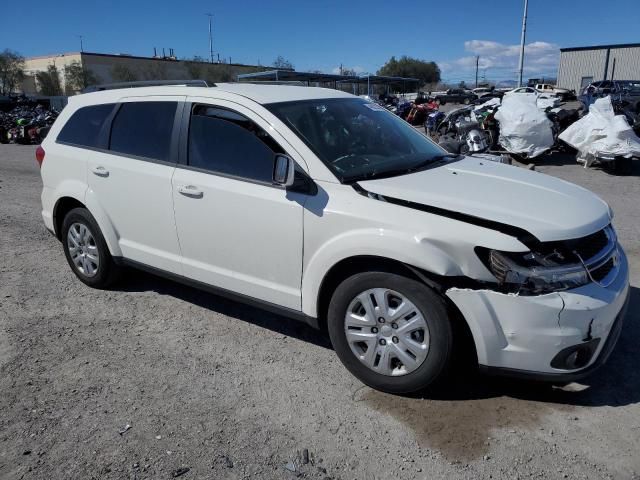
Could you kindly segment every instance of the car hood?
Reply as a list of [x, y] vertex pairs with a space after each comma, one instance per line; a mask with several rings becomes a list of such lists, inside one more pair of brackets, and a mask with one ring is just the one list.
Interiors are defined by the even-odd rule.
[[611, 220], [609, 207], [602, 199], [586, 189], [560, 179], [522, 168], [469, 157], [460, 160], [402, 176], [358, 182], [360, 186], [370, 192], [386, 197], [453, 212], [453, 218], [462, 214], [522, 229], [532, 234], [541, 241], [564, 240], [583, 237], [604, 228]]

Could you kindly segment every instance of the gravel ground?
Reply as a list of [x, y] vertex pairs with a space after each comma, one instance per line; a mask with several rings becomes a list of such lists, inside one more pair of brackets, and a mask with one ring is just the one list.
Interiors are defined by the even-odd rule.
[[[65, 261], [60, 244], [45, 230], [40, 217], [40, 179], [32, 147], [0, 144], [0, 479], [229, 478], [291, 479], [296, 477], [325, 479], [440, 478], [639, 478], [640, 378], [638, 363], [640, 292], [640, 176], [614, 177], [596, 169], [585, 170], [568, 157], [554, 155], [542, 160], [538, 170], [587, 186], [608, 201], [616, 211], [615, 224], [632, 263], [632, 304], [620, 342], [609, 363], [582, 383], [561, 388], [482, 377], [474, 374], [460, 375], [439, 394], [408, 398], [382, 394], [365, 387], [346, 372], [321, 334], [292, 321], [141, 273], [132, 272], [112, 291], [94, 291], [76, 280]], [[504, 199], [517, 206], [518, 199]]]

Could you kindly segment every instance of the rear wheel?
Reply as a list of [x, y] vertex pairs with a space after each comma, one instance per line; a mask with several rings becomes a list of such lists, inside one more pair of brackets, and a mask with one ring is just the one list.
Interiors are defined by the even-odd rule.
[[119, 270], [110, 253], [103, 236], [95, 220], [88, 210], [84, 208], [75, 208], [66, 215], [63, 221], [61, 235], [65, 256], [72, 270], [79, 279], [87, 285], [96, 288], [105, 288], [112, 284], [117, 278]]
[[416, 281], [397, 274], [382, 272], [365, 272], [353, 276], [343, 281], [333, 294], [328, 311], [328, 330], [336, 353], [348, 370], [364, 383], [375, 389], [391, 393], [409, 393], [424, 389], [442, 376], [450, 361], [453, 337], [444, 299], [428, 287]]

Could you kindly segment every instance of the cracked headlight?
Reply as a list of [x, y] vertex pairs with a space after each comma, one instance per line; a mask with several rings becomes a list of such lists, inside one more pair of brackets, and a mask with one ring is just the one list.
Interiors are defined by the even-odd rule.
[[581, 264], [575, 264], [563, 265], [559, 263], [556, 255], [543, 256], [532, 252], [518, 253], [481, 249], [485, 252], [478, 252], [481, 258], [495, 277], [500, 285], [508, 291], [527, 295], [549, 293], [578, 287], [589, 283], [590, 279], [586, 268]]

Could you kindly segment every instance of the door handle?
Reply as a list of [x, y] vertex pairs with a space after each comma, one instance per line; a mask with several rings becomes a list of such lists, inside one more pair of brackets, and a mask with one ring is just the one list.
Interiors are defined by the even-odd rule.
[[182, 186], [179, 186], [177, 191], [183, 195], [194, 198], [202, 198], [203, 196], [203, 191], [199, 190], [196, 186], [192, 185], [186, 185]]
[[103, 177], [108, 177], [109, 175], [109, 171], [104, 167], [102, 166], [92, 167], [92, 172], [96, 175]]

